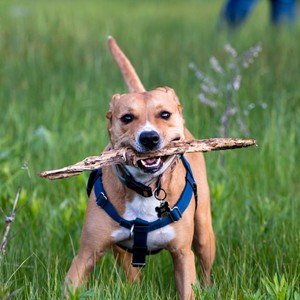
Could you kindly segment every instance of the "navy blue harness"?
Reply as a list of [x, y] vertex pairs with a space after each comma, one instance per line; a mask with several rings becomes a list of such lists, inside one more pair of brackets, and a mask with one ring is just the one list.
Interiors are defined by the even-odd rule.
[[[181, 159], [186, 170], [186, 183], [183, 191], [179, 199], [166, 217], [160, 218], [153, 222], [149, 222], [139, 218], [132, 220], [127, 220], [121, 217], [113, 205], [109, 200], [105, 192], [102, 181], [102, 170], [100, 169], [91, 172], [87, 188], [88, 196], [91, 192], [93, 186], [96, 197], [96, 204], [100, 207], [114, 220], [122, 227], [129, 229], [133, 237], [133, 248], [127, 250], [133, 253], [132, 264], [135, 267], [141, 267], [145, 266], [146, 259], [146, 255], [155, 253], [147, 250], [147, 237], [148, 233], [163, 227], [169, 224], [180, 220], [185, 210], [188, 206], [192, 198], [193, 192], [195, 195], [196, 203], [197, 205], [197, 187], [188, 161], [182, 155]], [[124, 249], [120, 244], [119, 246]]]

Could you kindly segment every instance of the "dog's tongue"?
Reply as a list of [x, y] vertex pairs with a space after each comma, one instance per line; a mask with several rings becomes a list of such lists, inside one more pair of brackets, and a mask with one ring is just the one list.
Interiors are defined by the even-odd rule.
[[139, 167], [147, 172], [149, 172], [153, 173], [157, 171], [162, 167], [163, 163], [161, 157], [152, 157], [154, 158], [149, 158], [141, 160], [138, 161], [139, 165]]
[[152, 165], [156, 163], [157, 162], [157, 158], [153, 157], [155, 158], [151, 158], [145, 159], [143, 160], [145, 164], [150, 165]]

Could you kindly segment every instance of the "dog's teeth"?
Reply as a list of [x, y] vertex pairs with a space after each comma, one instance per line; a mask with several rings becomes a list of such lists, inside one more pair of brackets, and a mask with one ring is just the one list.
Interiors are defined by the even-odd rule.
[[161, 158], [148, 158], [150, 159], [141, 160], [142, 165], [145, 167], [156, 167], [160, 164]]

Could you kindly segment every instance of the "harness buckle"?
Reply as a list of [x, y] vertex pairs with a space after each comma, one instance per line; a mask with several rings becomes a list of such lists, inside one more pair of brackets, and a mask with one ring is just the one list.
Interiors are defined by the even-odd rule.
[[101, 207], [102, 208], [104, 208], [108, 201], [108, 199], [104, 193], [102, 192], [100, 192], [100, 193], [96, 200], [97, 205]]
[[133, 234], [135, 225], [133, 224], [131, 227], [129, 237], [130, 240], [133, 236]]
[[171, 211], [169, 215], [172, 221], [175, 222], [179, 221], [182, 217], [182, 215], [178, 207], [176, 205]]

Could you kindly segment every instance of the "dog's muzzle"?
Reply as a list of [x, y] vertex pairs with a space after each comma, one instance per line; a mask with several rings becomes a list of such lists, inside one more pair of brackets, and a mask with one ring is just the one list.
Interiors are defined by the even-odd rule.
[[[147, 153], [147, 152], [154, 151], [160, 149], [162, 143], [161, 140], [160, 136], [157, 131], [153, 130], [149, 131], [145, 131], [141, 132], [138, 138], [138, 147], [140, 152]], [[161, 157], [155, 157], [151, 158], [145, 159], [138, 161], [138, 165], [140, 169], [147, 173], [155, 173], [161, 169], [165, 160]]]
[[[149, 130], [151, 131], [144, 131], [140, 133], [137, 140], [136, 147], [135, 147], [138, 152], [145, 153], [152, 151], [158, 150], [160, 148], [161, 144], [161, 140], [160, 136], [157, 131], [153, 130]], [[163, 161], [161, 157], [155, 157], [151, 158], [145, 159], [138, 161], [138, 167], [142, 170], [147, 173], [155, 173], [160, 170], [163, 165]]]
[[152, 130], [153, 131], [143, 131], [139, 136], [138, 141], [144, 151], [143, 152], [153, 151], [154, 150], [158, 150], [160, 146], [161, 142], [161, 140], [160, 136], [156, 131]]

